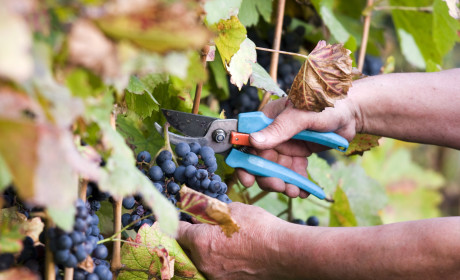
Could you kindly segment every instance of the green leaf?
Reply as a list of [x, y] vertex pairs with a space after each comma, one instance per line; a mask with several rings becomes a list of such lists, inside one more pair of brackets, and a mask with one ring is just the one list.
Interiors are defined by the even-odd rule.
[[321, 16], [322, 19], [328, 28], [335, 40], [340, 43], [344, 43], [348, 41], [351, 35], [347, 30], [342, 24], [340, 20], [338, 20], [333, 11], [334, 0], [313, 0], [312, 2], [315, 8]]
[[272, 10], [272, 1], [245, 0], [242, 0], [241, 7], [238, 14], [238, 17], [244, 26], [249, 27], [257, 24], [261, 15], [266, 22], [270, 22]]
[[246, 38], [246, 30], [237, 17], [233, 16], [228, 20], [222, 20], [215, 24], [211, 26], [211, 29], [218, 33], [218, 35], [215, 39], [215, 43], [225, 66], [229, 62], [232, 57], [239, 49], [241, 44]]
[[9, 185], [12, 181], [12, 177], [8, 167], [5, 161], [1, 155], [0, 153], [0, 192]]
[[73, 96], [84, 98], [95, 96], [99, 95], [105, 88], [104, 84], [100, 78], [91, 72], [80, 68], [72, 70], [66, 78], [66, 85], [69, 89]]
[[221, 20], [228, 20], [232, 16], [236, 16], [241, 5], [242, 0], [209, 0], [205, 2], [204, 7], [206, 14], [206, 20], [209, 25], [215, 24]]
[[[131, 76], [125, 95], [125, 99], [128, 109], [132, 110], [142, 118], [145, 118], [151, 115], [153, 111], [159, 111], [159, 104], [157, 100], [152, 96], [152, 91], [158, 90], [162, 91], [167, 89], [167, 85], [152, 83], [152, 75], [148, 75], [145, 79], [149, 84], [147, 87], [140, 79], [135, 76]], [[157, 80], [154, 77], [153, 80]]]
[[281, 89], [279, 87], [273, 80], [263, 67], [261, 66], [257, 63], [252, 63], [252, 74], [250, 80], [251, 86], [253, 86], [264, 90], [273, 94], [281, 97], [286, 95], [286, 93]]
[[123, 244], [121, 252], [121, 261], [123, 268], [117, 278], [121, 280], [142, 279], [147, 279], [160, 277], [161, 262], [156, 251], [159, 248], [164, 248], [170, 256], [174, 258], [174, 277], [171, 279], [205, 279], [203, 275], [198, 271], [179, 245], [176, 240], [162, 233], [159, 229], [156, 222], [152, 227], [145, 225], [140, 228], [135, 240], [129, 239]]
[[212, 91], [215, 97], [220, 100], [226, 100], [230, 95], [226, 69], [222, 63], [220, 55], [216, 49], [214, 61], [207, 62], [211, 73], [209, 81]]
[[350, 227], [357, 226], [358, 224], [352, 210], [351, 210], [349, 202], [347, 196], [340, 186], [338, 186], [335, 192], [333, 197], [334, 201], [330, 209], [330, 221], [329, 226], [332, 227], [342, 226], [343, 227]]
[[243, 85], [247, 84], [249, 78], [252, 74], [252, 66], [256, 61], [256, 55], [255, 44], [249, 39], [247, 38], [241, 43], [240, 48], [237, 52], [232, 58], [227, 69], [231, 76], [230, 80], [232, 84], [236, 85], [241, 91]]
[[19, 213], [17, 207], [12, 207], [10, 208], [6, 208], [0, 209], [0, 254], [5, 253], [15, 253], [20, 252], [23, 248], [23, 240], [25, 236], [21, 233], [21, 229], [20, 225], [27, 219], [23, 214]]
[[447, 6], [445, 2], [441, 0], [429, 0], [419, 1], [413, 0], [409, 1], [403, 0], [391, 0], [390, 4], [394, 6], [411, 7], [426, 7], [433, 6], [433, 12], [429, 13], [413, 11], [392, 10], [392, 17], [399, 37], [401, 49], [407, 60], [416, 67], [432, 70], [436, 70], [437, 67], [432, 67], [435, 65], [442, 65], [442, 60], [446, 53], [451, 50], [455, 42], [457, 34], [460, 24], [449, 15]]

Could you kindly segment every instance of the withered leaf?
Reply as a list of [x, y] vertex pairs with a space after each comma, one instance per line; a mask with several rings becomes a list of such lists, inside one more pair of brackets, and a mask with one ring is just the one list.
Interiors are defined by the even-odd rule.
[[352, 71], [352, 60], [349, 55], [352, 53], [341, 44], [327, 45], [325, 41], [319, 41], [314, 50], [309, 54], [307, 59], [296, 76], [289, 93], [289, 98], [297, 109], [320, 112], [327, 107], [333, 107], [336, 100], [346, 97], [347, 91], [351, 87], [353, 78]]
[[370, 150], [370, 149], [379, 145], [378, 140], [382, 137], [373, 135], [365, 134], [356, 134], [356, 135], [350, 143], [349, 148], [348, 148], [346, 153], [344, 153], [348, 156], [355, 155], [363, 155], [364, 152]]
[[232, 234], [239, 231], [239, 227], [231, 216], [227, 204], [186, 187], [187, 186], [182, 186], [180, 193], [181, 198], [177, 205], [183, 211], [191, 215], [201, 222], [210, 224], [219, 225], [227, 237], [231, 237]]
[[[160, 272], [161, 276], [161, 280], [170, 280], [174, 275], [174, 261], [175, 261], [174, 257], [170, 256], [169, 253], [166, 248], [162, 247], [155, 247], [157, 248], [153, 248], [153, 250], [157, 255], [159, 259], [159, 264], [161, 265]], [[156, 267], [152, 267], [156, 264], [152, 262], [151, 266], [151, 270], [149, 267], [149, 271], [150, 269], [153, 275], [154, 275], [156, 271]]]

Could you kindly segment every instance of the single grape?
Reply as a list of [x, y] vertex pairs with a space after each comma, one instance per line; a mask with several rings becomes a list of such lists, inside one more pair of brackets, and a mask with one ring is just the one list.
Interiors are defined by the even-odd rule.
[[176, 167], [175, 163], [171, 160], [166, 160], [161, 164], [161, 168], [165, 174], [169, 176], [173, 175], [176, 168]]
[[59, 237], [57, 241], [57, 248], [61, 250], [68, 249], [70, 249], [72, 246], [72, 240], [70, 236], [66, 234], [64, 234]]
[[95, 249], [92, 254], [93, 257], [95, 258], [102, 259], [106, 259], [108, 256], [108, 250], [106, 246], [102, 244], [99, 244]]
[[83, 233], [78, 231], [72, 231], [70, 235], [73, 244], [76, 245], [83, 243], [85, 241], [85, 237]]
[[122, 206], [126, 209], [133, 209], [134, 206], [136, 201], [135, 200], [133, 196], [128, 196], [130, 197], [125, 197], [122, 202]]
[[67, 250], [57, 250], [57, 251], [53, 253], [55, 261], [62, 264], [67, 261], [67, 260], [70, 256], [70, 250], [66, 249]]
[[213, 173], [217, 170], [218, 166], [217, 163], [211, 166], [208, 166], [207, 170], [209, 173]]
[[78, 262], [81, 262], [86, 259], [87, 256], [85, 248], [81, 243], [80, 245], [76, 246], [75, 246], [74, 250], [75, 250], [74, 254]]
[[86, 280], [100, 280], [99, 276], [95, 273], [91, 273], [86, 276]]
[[182, 143], [177, 144], [175, 148], [175, 153], [180, 157], [184, 157], [189, 151], [190, 153], [190, 147], [187, 143], [183, 142], [180, 142]]
[[211, 182], [211, 180], [207, 178], [205, 178], [205, 179], [201, 181], [200, 187], [204, 190], [207, 190], [208, 189]]
[[185, 166], [194, 165], [198, 164], [198, 158], [195, 152], [190, 152], [186, 154], [182, 161], [182, 164]]
[[103, 265], [99, 265], [94, 269], [94, 273], [97, 274], [100, 280], [111, 280], [112, 278], [112, 274], [109, 268]]
[[198, 154], [200, 153], [201, 145], [199, 143], [195, 142], [189, 144], [191, 152], [196, 153], [194, 154]]
[[219, 195], [215, 192], [213, 192], [209, 190], [206, 190], [204, 193], [204, 194], [213, 198], [215, 198]]
[[214, 165], [217, 164], [216, 158], [213, 156], [210, 156], [202, 158], [204, 163], [205, 163], [205, 165], [209, 167]]
[[216, 198], [221, 201], [225, 203], [227, 203], [227, 204], [232, 202], [230, 198], [225, 194], [219, 194]]
[[163, 170], [158, 166], [153, 166], [149, 169], [148, 174], [152, 181], [159, 181], [163, 179]]
[[150, 163], [151, 159], [151, 156], [149, 152], [145, 151], [141, 151], [137, 156], [137, 161], [139, 162], [143, 162]]
[[188, 165], [185, 169], [185, 172], [184, 173], [187, 178], [191, 178], [196, 176], [196, 171], [197, 173], [196, 167], [192, 165]]
[[220, 184], [220, 188], [218, 192], [220, 194], [225, 194], [227, 192], [228, 188], [226, 183], [222, 182]]
[[177, 183], [170, 181], [172, 182], [169, 182], [167, 186], [167, 190], [170, 195], [174, 195], [178, 193], [180, 189], [180, 187]]
[[181, 165], [176, 168], [176, 169], [173, 176], [174, 176], [174, 180], [180, 183], [184, 183], [186, 179], [185, 173], [186, 167], [182, 165]]
[[162, 150], [158, 156], [157, 155], [156, 162], [159, 167], [162, 163], [168, 160], [172, 160], [172, 156], [171, 152], [170, 152], [166, 150]]
[[215, 153], [213, 149], [211, 147], [207, 146], [203, 146], [200, 150], [200, 154], [203, 160], [205, 158], [210, 158], [215, 157]]
[[167, 199], [174, 205], [178, 204], [177, 203], [177, 201], [175, 197], [171, 196]]
[[91, 235], [95, 236], [99, 236], [100, 232], [99, 227], [97, 225], [93, 225], [92, 227], [91, 225]]
[[91, 224], [94, 225], [98, 225], [99, 223], [99, 218], [96, 214], [92, 214], [91, 217]]
[[195, 175], [197, 179], [202, 180], [208, 177], [208, 173], [207, 171], [203, 169], [198, 169], [200, 170], [197, 170]]
[[133, 215], [132, 214], [129, 220], [129, 223], [131, 223], [137, 220], [139, 220], [133, 224], [133, 228], [134, 227], [140, 226], [141, 221], [138, 219], [142, 218], [138, 215], [136, 214]]
[[209, 186], [209, 191], [215, 193], [219, 192], [220, 188], [220, 186], [221, 182], [216, 180], [215, 180], [211, 181], [211, 182]]
[[315, 216], [311, 216], [307, 219], [306, 223], [307, 225], [312, 226], [318, 226], [319, 224], [319, 219]]
[[87, 271], [86, 273], [84, 270], [80, 269], [76, 269], [75, 271], [74, 269], [73, 280], [85, 280], [86, 278]]

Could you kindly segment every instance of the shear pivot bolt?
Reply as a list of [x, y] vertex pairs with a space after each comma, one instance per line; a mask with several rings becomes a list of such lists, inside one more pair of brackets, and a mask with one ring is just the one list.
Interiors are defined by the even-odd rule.
[[220, 143], [224, 141], [226, 137], [225, 132], [225, 131], [221, 129], [218, 129], [213, 132], [213, 137], [216, 142]]

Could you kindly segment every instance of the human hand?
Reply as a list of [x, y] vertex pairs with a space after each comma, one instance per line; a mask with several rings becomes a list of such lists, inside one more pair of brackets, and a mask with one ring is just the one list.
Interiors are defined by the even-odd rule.
[[[321, 112], [313, 112], [295, 109], [290, 101], [285, 98], [281, 98], [266, 105], [263, 110], [264, 114], [268, 117], [274, 119], [273, 123], [266, 128], [258, 132], [250, 134], [250, 143], [256, 149], [252, 149], [252, 153], [284, 166], [306, 177], [307, 157], [313, 152], [319, 152], [327, 149], [327, 147], [314, 143], [290, 139], [296, 134], [305, 129], [323, 132], [334, 132], [341, 135], [350, 141], [354, 137], [356, 133], [358, 111], [349, 99], [345, 99], [337, 101], [334, 107], [327, 108]], [[240, 181], [244, 186], [249, 187], [253, 185], [256, 180], [259, 186], [266, 191], [272, 191], [281, 192], [292, 198], [297, 197], [305, 198], [309, 194], [294, 185], [285, 183], [281, 179], [272, 177], [258, 177], [248, 173], [242, 169], [238, 169], [237, 174]]]
[[235, 202], [229, 204], [232, 216], [240, 227], [239, 232], [233, 234], [231, 238], [227, 238], [219, 226], [206, 224], [192, 224], [185, 222], [180, 222], [177, 241], [186, 252], [197, 267], [209, 279], [287, 279], [279, 274], [287, 271], [279, 266], [287, 261], [281, 258], [280, 250], [286, 247], [279, 243], [287, 237], [280, 232], [299, 225], [291, 224], [272, 215], [260, 207]]

